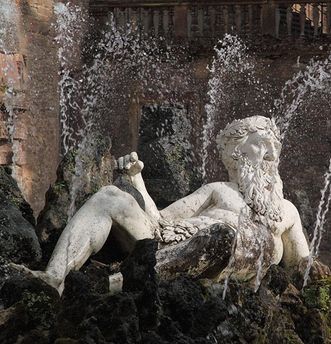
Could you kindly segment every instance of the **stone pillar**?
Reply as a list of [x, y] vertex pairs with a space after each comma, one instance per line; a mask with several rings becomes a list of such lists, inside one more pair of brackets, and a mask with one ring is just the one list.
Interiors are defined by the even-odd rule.
[[314, 33], [314, 37], [317, 37], [319, 32], [320, 17], [320, 13], [318, 4], [313, 4], [313, 17]]
[[185, 5], [176, 5], [174, 9], [174, 29], [175, 37], [180, 38], [186, 38], [188, 34], [187, 30], [188, 24], [187, 20], [188, 16], [188, 7]]
[[278, 38], [279, 38], [280, 19], [280, 10], [279, 5], [275, 5], [275, 37]]
[[215, 6], [209, 6], [210, 22], [210, 24], [211, 32], [210, 32], [212, 37], [215, 37], [216, 35], [216, 10]]
[[326, 31], [327, 35], [331, 36], [331, 5], [329, 2], [326, 6], [327, 10], [326, 19]]
[[198, 33], [199, 37], [203, 37], [204, 31], [204, 12], [202, 7], [198, 7], [197, 12], [198, 10], [198, 18], [197, 16], [198, 22]]
[[236, 33], [238, 33], [238, 35], [241, 31], [242, 21], [242, 7], [240, 5], [236, 5], [235, 8], [235, 19]]
[[292, 7], [290, 6], [288, 7], [287, 8], [286, 16], [287, 30], [288, 36], [291, 36], [292, 34], [292, 18], [293, 20]]
[[168, 37], [169, 35], [169, 10], [167, 9], [166, 8], [163, 12], [163, 21], [162, 19], [163, 26], [163, 30], [165, 37]]
[[222, 7], [223, 9], [224, 27], [224, 32], [227, 33], [230, 31], [229, 24], [229, 6], [224, 6]]
[[276, 5], [272, 2], [271, 1], [262, 6], [262, 32], [265, 36], [266, 35], [276, 36]]
[[305, 36], [305, 32], [306, 16], [306, 5], [303, 3], [302, 2], [300, 9], [300, 37], [304, 38], [303, 37]]
[[248, 24], [247, 29], [248, 27], [249, 34], [252, 34], [254, 31], [253, 10], [253, 5], [248, 5]]

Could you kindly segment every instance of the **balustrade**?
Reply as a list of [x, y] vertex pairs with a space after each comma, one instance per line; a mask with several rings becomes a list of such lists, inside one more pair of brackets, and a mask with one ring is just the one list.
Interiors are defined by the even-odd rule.
[[175, 39], [180, 38], [190, 41], [207, 41], [221, 36], [225, 33], [234, 33], [244, 35], [271, 35], [277, 38], [293, 37], [298, 38], [314, 38], [331, 34], [331, 0], [324, 2], [259, 1], [209, 1], [201, 2], [197, 1], [173, 2], [163, 0], [156, 3], [149, 1], [142, 3], [136, 1], [126, 2], [98, 0], [91, 4], [91, 11], [93, 15], [98, 16], [105, 12], [105, 8], [114, 13], [114, 18], [118, 26], [124, 28], [130, 23], [138, 27], [140, 31], [150, 35], [161, 36]]

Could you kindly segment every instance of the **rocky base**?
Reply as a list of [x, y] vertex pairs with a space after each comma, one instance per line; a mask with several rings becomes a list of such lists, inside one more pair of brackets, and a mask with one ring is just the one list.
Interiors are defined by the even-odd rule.
[[102, 343], [156, 343], [160, 344], [181, 343], [307, 343], [328, 343], [331, 339], [331, 314], [330, 310], [331, 290], [331, 279], [320, 280], [311, 284], [301, 292], [292, 283], [284, 270], [277, 266], [272, 266], [256, 294], [249, 286], [230, 283], [225, 300], [222, 298], [223, 284], [215, 284], [205, 281], [195, 281], [184, 276], [180, 276], [170, 281], [160, 280], [154, 271], [156, 243], [146, 239], [138, 243], [134, 253], [124, 261], [121, 268], [124, 278], [124, 292], [112, 296], [107, 292], [108, 284], [108, 275], [112, 272], [109, 267], [91, 262], [80, 272], [73, 272], [67, 277], [65, 291], [61, 299], [54, 290], [38, 280], [20, 276], [9, 278], [1, 289], [0, 297], [4, 306], [0, 313], [0, 342], [4, 344], [9, 343], [53, 343], [60, 344], [87, 343], [91, 344]]
[[28, 204], [23, 198], [16, 182], [12, 176], [10, 169], [0, 167], [0, 287], [2, 284], [2, 280], [6, 275], [6, 269], [3, 269], [4, 261], [11, 261], [17, 263], [24, 263], [33, 266], [40, 260], [41, 254], [41, 249], [35, 232], [34, 225], [35, 222], [32, 210]]

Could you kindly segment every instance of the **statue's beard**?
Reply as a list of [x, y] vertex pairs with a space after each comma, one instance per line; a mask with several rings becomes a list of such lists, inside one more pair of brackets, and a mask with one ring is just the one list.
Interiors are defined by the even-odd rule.
[[239, 163], [238, 174], [239, 191], [243, 194], [245, 201], [257, 216], [255, 217], [262, 222], [269, 221], [269, 220], [278, 222], [282, 221], [282, 201], [283, 199], [282, 184], [278, 171], [278, 166], [277, 162], [271, 161], [264, 161], [258, 165], [253, 165], [247, 158], [242, 158]]

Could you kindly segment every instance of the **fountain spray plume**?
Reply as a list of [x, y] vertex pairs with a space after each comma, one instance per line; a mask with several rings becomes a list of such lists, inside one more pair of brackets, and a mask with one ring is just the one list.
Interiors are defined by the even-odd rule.
[[78, 117], [80, 113], [79, 99], [79, 95], [81, 91], [81, 80], [76, 80], [73, 76], [73, 68], [72, 61], [79, 59], [78, 55], [77, 46], [80, 47], [83, 36], [83, 25], [86, 20], [86, 14], [81, 7], [71, 4], [70, 2], [66, 4], [58, 2], [54, 4], [54, 12], [56, 16], [56, 22], [55, 27], [57, 35], [55, 39], [58, 45], [58, 58], [60, 66], [59, 92], [60, 100], [60, 119], [62, 130], [62, 146], [64, 155], [73, 147], [77, 144], [77, 132], [72, 125], [79, 123]]
[[323, 230], [326, 219], [326, 216], [328, 212], [331, 200], [331, 159], [330, 157], [329, 166], [327, 171], [324, 176], [324, 187], [321, 191], [321, 197], [316, 218], [314, 229], [314, 233], [313, 238], [310, 245], [310, 253], [308, 259], [307, 267], [304, 276], [303, 288], [307, 285], [308, 280], [310, 271], [313, 263], [314, 258], [318, 256], [324, 229]]
[[[79, 80], [73, 77], [72, 69], [69, 58], [73, 43], [77, 44], [76, 32], [84, 29], [80, 21], [82, 11], [76, 6], [57, 3], [56, 7], [59, 50], [59, 58], [61, 66], [60, 99], [64, 154], [74, 147], [77, 148], [75, 160], [75, 173], [70, 191], [71, 197], [71, 206], [68, 215], [69, 219], [75, 211], [75, 200], [81, 186], [80, 182], [84, 177], [83, 159], [89, 144], [85, 138], [99, 131], [109, 135], [109, 126], [115, 116], [127, 111], [132, 103], [138, 101], [139, 93], [144, 97], [146, 92], [155, 91], [158, 96], [172, 104], [176, 104], [177, 96], [172, 87], [172, 82], [163, 71], [162, 64], [166, 62], [178, 68], [177, 59], [171, 48], [160, 45], [160, 38], [151, 37], [144, 34], [135, 26], [128, 23], [123, 27], [118, 27], [113, 15], [111, 14], [98, 40], [93, 39], [92, 44], [85, 46], [84, 54], [93, 58], [87, 63], [83, 64]], [[191, 83], [186, 75], [184, 79], [189, 90]], [[185, 75], [185, 70], [180, 73]], [[176, 79], [173, 84], [176, 85]]]
[[282, 139], [284, 139], [292, 120], [298, 113], [300, 107], [304, 101], [308, 93], [311, 93], [319, 91], [327, 91], [330, 89], [331, 81], [331, 54], [328, 58], [322, 61], [317, 61], [312, 59], [304, 70], [300, 71], [290, 80], [288, 80], [282, 90], [280, 98], [274, 101], [274, 110], [276, 122], [281, 131]]
[[207, 175], [206, 166], [208, 159], [208, 149], [213, 140], [215, 124], [217, 117], [220, 113], [222, 104], [227, 101], [231, 95], [226, 93], [225, 86], [225, 79], [235, 75], [246, 73], [253, 70], [254, 64], [247, 52], [247, 47], [237, 35], [225, 34], [224, 38], [218, 42], [214, 49], [216, 56], [214, 56], [211, 66], [207, 67], [210, 74], [208, 85], [209, 90], [207, 94], [209, 98], [209, 102], [205, 105], [206, 116], [206, 120], [203, 126], [202, 137], [202, 164], [201, 168], [202, 172], [202, 179], [206, 184], [207, 180]]
[[86, 98], [86, 80], [84, 80], [84, 71], [86, 74], [86, 65], [83, 66], [83, 77], [77, 78], [74, 77], [75, 68], [73, 61], [80, 61], [80, 50], [84, 35], [84, 28], [87, 24], [87, 13], [79, 6], [69, 3], [65, 4], [57, 2], [54, 6], [54, 11], [57, 19], [55, 28], [57, 33], [56, 40], [58, 44], [58, 56], [60, 67], [59, 94], [60, 92], [60, 118], [62, 133], [62, 144], [63, 156], [75, 148], [74, 161], [74, 169], [69, 190], [70, 198], [70, 202], [68, 210], [68, 220], [70, 220], [76, 209], [75, 204], [79, 193], [84, 185], [84, 158], [89, 141], [91, 138], [88, 134], [90, 130], [90, 124], [86, 118], [91, 108]]
[[16, 51], [18, 43], [17, 25], [16, 25], [18, 17], [18, 13], [17, 6], [16, 2], [9, 0], [0, 0], [0, 50], [6, 54], [12, 53]]
[[4, 105], [8, 116], [6, 119], [6, 125], [9, 141], [12, 146], [12, 150], [13, 154], [12, 159], [12, 165], [11, 165], [13, 176], [16, 180], [16, 159], [19, 147], [19, 143], [14, 140], [15, 132], [16, 128], [15, 123], [16, 118], [14, 108], [14, 100], [16, 92], [15, 89], [15, 81], [13, 77], [15, 70], [13, 59], [11, 64], [9, 60], [18, 48], [18, 31], [17, 27], [18, 15], [18, 11], [16, 3], [10, 0], [0, 0], [0, 54], [1, 52], [5, 55], [4, 66], [2, 70], [4, 77], [4, 85], [5, 91]]

